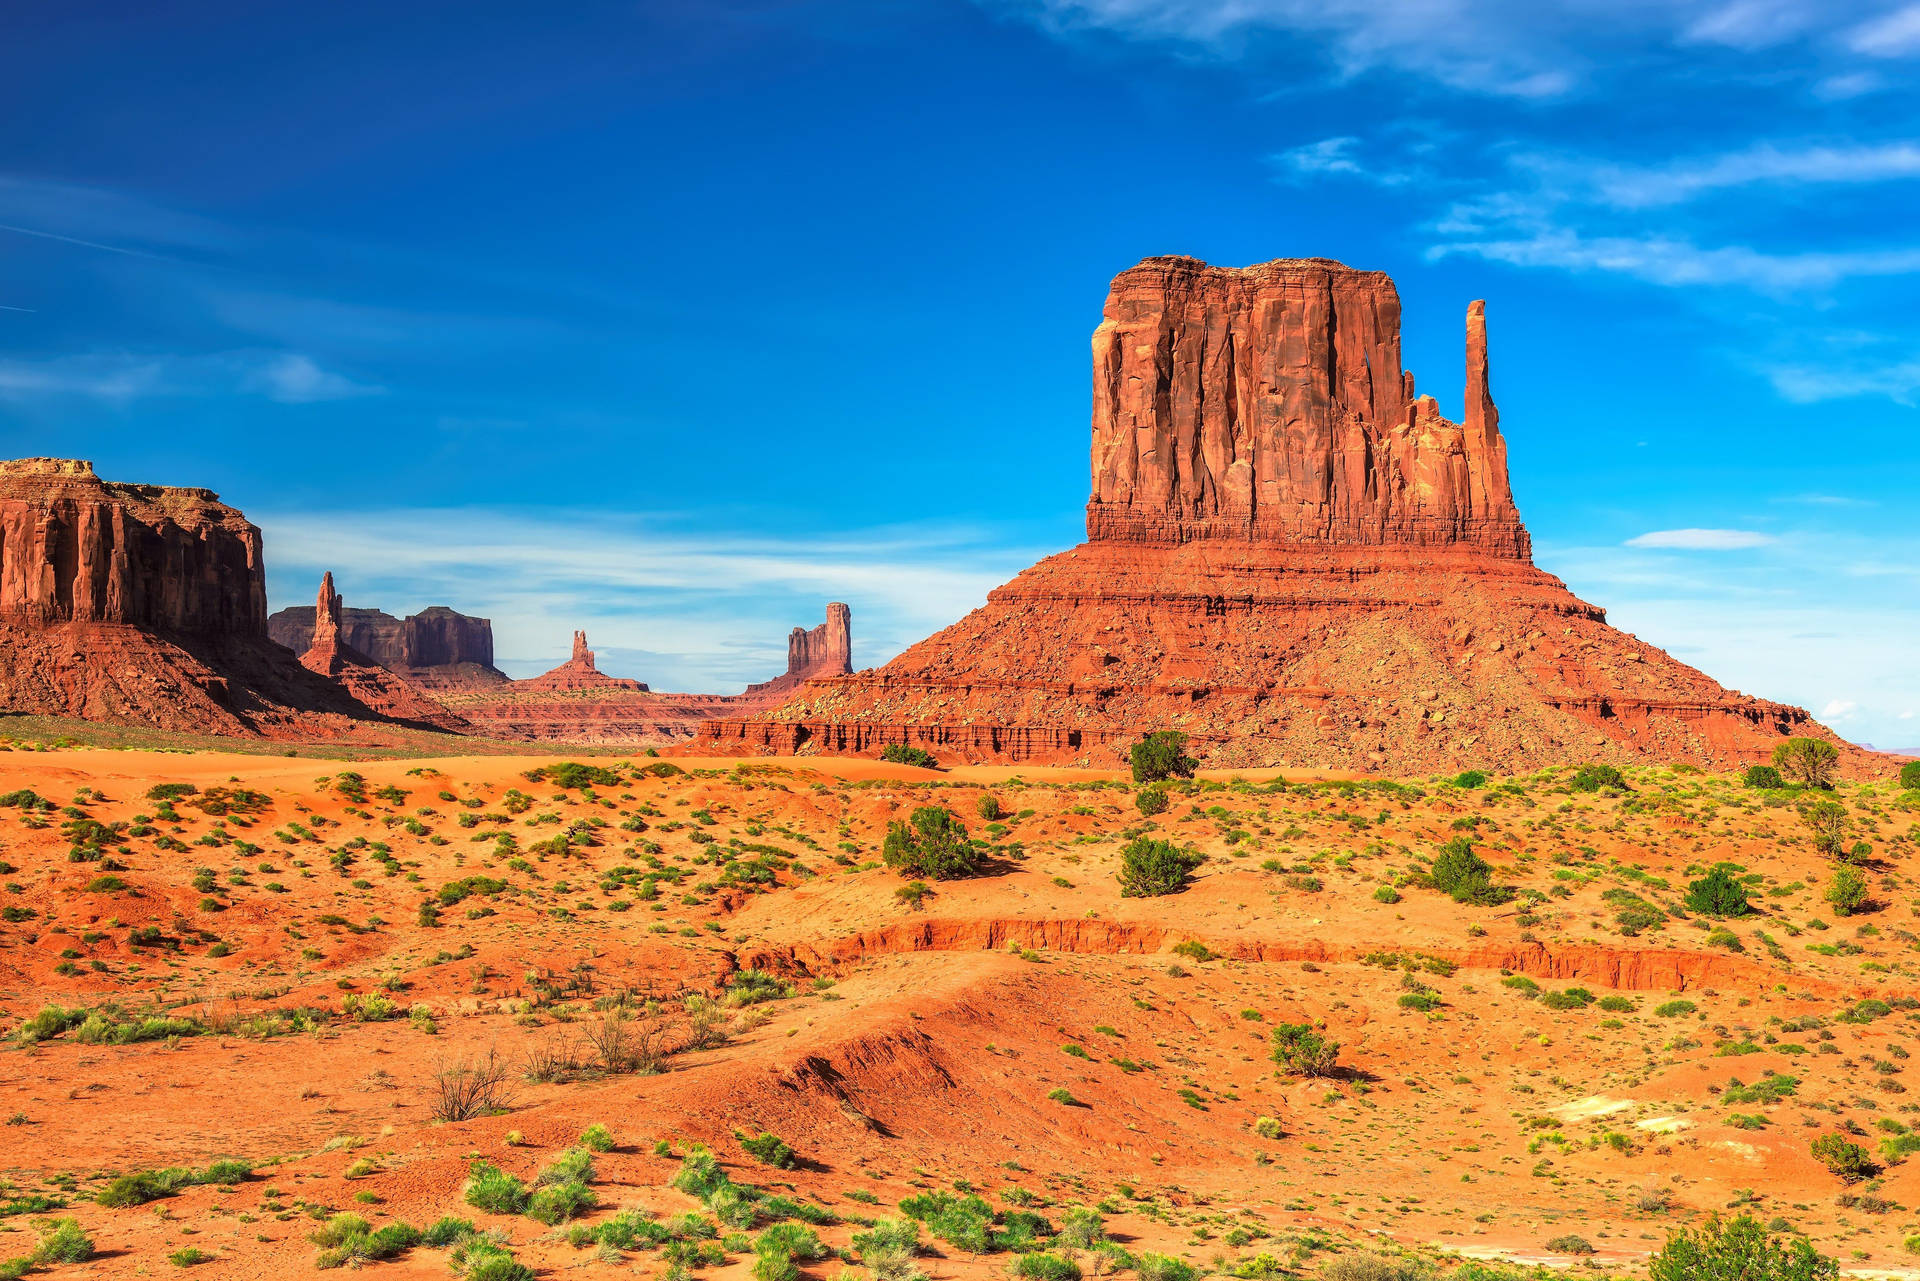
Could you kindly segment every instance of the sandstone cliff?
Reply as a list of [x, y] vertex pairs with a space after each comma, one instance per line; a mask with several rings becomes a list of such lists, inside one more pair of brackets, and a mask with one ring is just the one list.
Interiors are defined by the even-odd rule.
[[209, 490], [103, 482], [86, 461], [36, 458], [0, 462], [0, 619], [30, 625], [107, 622], [182, 634], [264, 636], [265, 600], [260, 531]]
[[336, 681], [307, 670], [267, 638], [262, 545], [259, 530], [209, 490], [104, 482], [85, 461], [35, 458], [0, 463], [0, 710], [128, 723], [175, 731], [302, 738], [366, 737], [370, 725], [413, 724], [367, 707]]
[[1391, 279], [1322, 259], [1282, 260], [1240, 270], [1212, 267], [1188, 257], [1152, 258], [1115, 278], [1093, 343], [1093, 494], [1088, 506], [1089, 539], [1159, 543], [1208, 538], [1318, 545], [1473, 545], [1493, 554], [1525, 559], [1531, 546], [1508, 489], [1504, 444], [1488, 392], [1483, 305], [1475, 302], [1468, 319], [1468, 401], [1465, 425], [1443, 419], [1431, 398], [1420, 398], [1400, 362], [1400, 301]]
[[1468, 308], [1466, 402], [1460, 423], [1446, 419], [1401, 366], [1398, 294], [1389, 278], [1321, 259], [1283, 260], [1235, 271], [1172, 256], [1149, 259], [1115, 278], [1093, 344], [1092, 482], [1087, 543], [1042, 561], [990, 595], [986, 605], [877, 670], [813, 679], [776, 710], [706, 724], [693, 751], [872, 753], [893, 742], [921, 746], [951, 760], [1115, 764], [1143, 731], [1181, 729], [1213, 766], [1278, 765], [1406, 774], [1477, 766], [1516, 770], [1576, 760], [1667, 760], [1726, 765], [1762, 758], [1784, 734], [1827, 734], [1800, 709], [1732, 693], [1662, 651], [1607, 626], [1604, 614], [1532, 564], [1530, 542], [1509, 489], [1505, 445], [1490, 389], [1484, 304]]

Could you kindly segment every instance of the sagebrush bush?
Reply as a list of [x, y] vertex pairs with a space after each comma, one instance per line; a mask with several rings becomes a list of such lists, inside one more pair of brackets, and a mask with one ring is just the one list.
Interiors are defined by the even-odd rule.
[[1171, 778], [1191, 778], [1199, 762], [1186, 754], [1187, 735], [1176, 731], [1156, 731], [1147, 734], [1128, 749], [1132, 778], [1135, 783], [1155, 783]]
[[467, 1203], [485, 1212], [499, 1214], [519, 1214], [525, 1209], [530, 1195], [526, 1186], [522, 1181], [484, 1161], [475, 1161], [470, 1168], [470, 1176], [465, 1188], [464, 1196]]
[[1715, 917], [1738, 917], [1746, 915], [1750, 910], [1747, 888], [1734, 878], [1725, 867], [1714, 867], [1704, 878], [1691, 882], [1684, 900], [1689, 911]]
[[914, 810], [908, 821], [892, 820], [883, 843], [883, 860], [888, 867], [908, 877], [941, 880], [960, 878], [975, 875], [985, 863], [985, 854], [974, 846], [963, 822], [942, 806], [923, 806]]
[[888, 744], [881, 752], [880, 759], [892, 763], [898, 763], [931, 770], [939, 768], [937, 759], [930, 753], [920, 748], [899, 744]]
[[1324, 1077], [1334, 1075], [1338, 1068], [1339, 1045], [1328, 1040], [1308, 1024], [1281, 1023], [1275, 1027], [1271, 1035], [1271, 1056], [1282, 1074], [1305, 1077]]
[[1117, 874], [1123, 897], [1156, 897], [1178, 892], [1190, 882], [1192, 871], [1205, 861], [1205, 856], [1191, 849], [1184, 849], [1169, 842], [1142, 836], [1134, 838], [1121, 852], [1121, 870]]
[[1476, 853], [1472, 841], [1465, 836], [1451, 838], [1435, 857], [1430, 867], [1429, 878], [1434, 887], [1446, 893], [1457, 902], [1481, 905], [1498, 905], [1512, 900], [1517, 892], [1511, 887], [1492, 884], [1492, 867]]

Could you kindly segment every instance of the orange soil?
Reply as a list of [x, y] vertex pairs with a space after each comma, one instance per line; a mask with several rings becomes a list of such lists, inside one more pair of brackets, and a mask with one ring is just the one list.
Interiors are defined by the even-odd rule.
[[[0, 809], [0, 904], [32, 914], [0, 925], [0, 1007], [8, 1033], [44, 1006], [162, 1007], [222, 1031], [119, 1046], [79, 1043], [74, 1032], [0, 1051], [1, 1197], [59, 1194], [102, 1252], [74, 1275], [150, 1274], [182, 1247], [205, 1250], [210, 1278], [299, 1275], [313, 1266], [311, 1206], [424, 1225], [452, 1213], [507, 1232], [519, 1258], [542, 1272], [660, 1271], [657, 1254], [608, 1264], [530, 1219], [485, 1215], [464, 1205], [460, 1185], [476, 1153], [527, 1179], [596, 1121], [622, 1143], [599, 1161], [592, 1223], [627, 1205], [678, 1214], [698, 1204], [667, 1187], [677, 1161], [653, 1154], [655, 1140], [712, 1145], [740, 1180], [818, 1201], [843, 1217], [880, 1215], [913, 1190], [967, 1181], [992, 1199], [1018, 1185], [1060, 1208], [1116, 1198], [1115, 1239], [1223, 1268], [1262, 1252], [1308, 1273], [1325, 1250], [1356, 1241], [1566, 1264], [1546, 1243], [1569, 1232], [1592, 1242], [1598, 1263], [1632, 1272], [1673, 1227], [1740, 1200], [1764, 1220], [1780, 1216], [1854, 1268], [1899, 1268], [1920, 1207], [1920, 1164], [1894, 1164], [1869, 1192], [1894, 1208], [1836, 1205], [1849, 1189], [1808, 1155], [1809, 1138], [1855, 1125], [1874, 1148], [1880, 1118], [1914, 1120], [1902, 1084], [1920, 980], [1910, 960], [1914, 805], [1890, 788], [1848, 786], [1840, 794], [1876, 853], [1871, 914], [1837, 919], [1817, 897], [1827, 878], [1792, 810], [1720, 778], [1637, 770], [1629, 798], [1573, 794], [1546, 775], [1471, 793], [1425, 781], [1424, 795], [1368, 784], [1269, 791], [1216, 778], [1144, 821], [1114, 774], [980, 766], [939, 774], [871, 761], [673, 761], [687, 772], [565, 793], [523, 775], [552, 756], [359, 762], [368, 801], [349, 804], [329, 763], [206, 753], [57, 751], [0, 755], [0, 793], [31, 789], [107, 824], [155, 814], [154, 783], [256, 789], [271, 807], [221, 824], [181, 798], [175, 820], [108, 850], [125, 889], [91, 889], [104, 865], [69, 861], [63, 813]], [[683, 994], [716, 991], [743, 966], [782, 974], [796, 995], [739, 1012], [726, 1045], [675, 1054], [666, 1073], [523, 1085], [507, 1113], [450, 1125], [432, 1122], [423, 1089], [437, 1065], [491, 1046], [508, 1055], [581, 1034], [595, 1001], [623, 991], [660, 1000], [677, 1038]], [[899, 876], [874, 865], [888, 821], [940, 802], [1004, 846], [990, 875], [938, 885], [918, 910], [898, 900]], [[1721, 858], [1757, 874], [1759, 915], [1730, 923], [1735, 951], [1690, 919], [1625, 937], [1606, 890], [1676, 905], [1687, 881]], [[1548, 895], [1535, 906], [1467, 907], [1411, 884], [1390, 904], [1372, 893], [1472, 823], [1501, 879]], [[1163, 899], [1121, 899], [1114, 878], [1125, 830], [1152, 828], [1210, 855], [1189, 890]], [[119, 1210], [91, 1203], [108, 1176], [232, 1156], [254, 1164], [254, 1178]], [[1267, 1038], [1280, 1021], [1321, 1023], [1354, 1073], [1333, 1081], [1276, 1077]], [[793, 859], [770, 888], [723, 886], [713, 856], [735, 839]], [[437, 929], [417, 924], [419, 904], [443, 884], [482, 873], [510, 886], [444, 909]], [[652, 900], [600, 878], [615, 865], [645, 866], [650, 842], [661, 865], [689, 873]], [[795, 1172], [756, 1166], [731, 1135], [764, 1128], [790, 1141], [807, 1162]], [[1715, 1094], [1775, 1069], [1799, 1078], [1797, 1093], [1778, 1104], [1726, 1105]], [[249, 1038], [238, 1020], [300, 1005], [333, 1013], [317, 1030]], [[1632, 1003], [1557, 1011], [1500, 981], [1506, 974]], [[937, 1244], [932, 1277], [1000, 1277], [1009, 1261]], [[435, 1021], [353, 1021], [341, 1001], [383, 993]], [[376, 1267], [395, 1276], [446, 1276], [446, 1254], [424, 1248]], [[35, 1214], [0, 1219], [0, 1259], [31, 1250]], [[590, 818], [601, 843], [538, 855], [529, 847]], [[1863, 1024], [1835, 1017], [1870, 994], [1903, 1006]], [[1430, 1014], [1399, 1005], [1411, 982], [1431, 986], [1443, 1003]], [[710, 1278], [745, 1278], [752, 1254], [736, 1251]], [[995, 833], [977, 811], [989, 794], [1011, 815]], [[535, 990], [568, 974], [590, 978], [591, 991]], [[1668, 1210], [1636, 1208], [1645, 1187], [1666, 1192]], [[516, 836], [518, 868], [492, 842], [496, 830]], [[129, 932], [152, 924], [167, 941], [136, 947]], [[190, 884], [200, 866], [217, 873], [211, 895]], [[1698, 1009], [1656, 1016], [1676, 992]], [[1256, 1135], [1259, 1117], [1277, 1118], [1283, 1138]], [[534, 802], [507, 816], [513, 788]], [[821, 1230], [838, 1247], [855, 1228]]]

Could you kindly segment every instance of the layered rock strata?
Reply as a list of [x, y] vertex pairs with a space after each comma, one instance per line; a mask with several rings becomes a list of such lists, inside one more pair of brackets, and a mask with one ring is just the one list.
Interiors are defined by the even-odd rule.
[[1182, 729], [1212, 766], [1294, 766], [1403, 774], [1480, 766], [1521, 769], [1580, 759], [1728, 764], [1760, 758], [1785, 734], [1825, 733], [1800, 709], [1732, 693], [1656, 648], [1607, 625], [1604, 613], [1537, 568], [1508, 483], [1505, 443], [1490, 389], [1484, 304], [1468, 308], [1464, 421], [1448, 421], [1400, 365], [1399, 296], [1389, 278], [1322, 259], [1282, 260], [1234, 271], [1178, 257], [1150, 259], [1116, 277], [1093, 341], [1092, 485], [1085, 544], [1042, 561], [990, 595], [986, 605], [877, 670], [814, 679], [773, 712], [706, 724], [693, 751], [870, 754], [891, 743], [921, 746], [948, 760], [1116, 764], [1143, 731]]

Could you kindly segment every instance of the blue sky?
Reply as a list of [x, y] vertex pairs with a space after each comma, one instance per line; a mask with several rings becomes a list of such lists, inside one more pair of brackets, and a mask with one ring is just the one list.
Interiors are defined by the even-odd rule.
[[0, 82], [0, 452], [91, 457], [110, 478], [209, 485], [264, 527], [274, 605], [308, 600], [320, 569], [333, 568], [349, 601], [407, 612], [437, 602], [494, 617], [502, 665], [525, 674], [563, 658], [571, 628], [586, 626], [606, 668], [669, 688], [730, 690], [781, 668], [786, 630], [840, 598], [854, 606], [856, 662], [873, 665], [981, 602], [990, 586], [1082, 535], [1091, 333], [1109, 277], [1146, 255], [1184, 251], [1226, 265], [1314, 254], [1392, 273], [1406, 305], [1406, 363], [1457, 414], [1464, 304], [1488, 298], [1494, 384], [1537, 560], [1621, 624], [1744, 691], [1806, 704], [1855, 739], [1918, 746], [1920, 391], [1920, 4], [1909, 0], [928, 0], [741, 0], [538, 6], [523, 3], [66, 5], [30, 0], [10, 9]]

